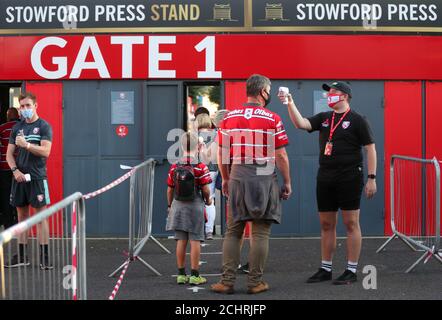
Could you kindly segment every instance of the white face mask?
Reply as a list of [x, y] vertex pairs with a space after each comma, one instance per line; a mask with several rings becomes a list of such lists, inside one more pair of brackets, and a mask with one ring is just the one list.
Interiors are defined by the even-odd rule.
[[329, 94], [327, 98], [327, 101], [330, 108], [333, 108], [341, 99], [342, 94]]
[[27, 119], [31, 119], [33, 117], [34, 113], [32, 109], [23, 109], [25, 110], [21, 110], [21, 114], [23, 118]]

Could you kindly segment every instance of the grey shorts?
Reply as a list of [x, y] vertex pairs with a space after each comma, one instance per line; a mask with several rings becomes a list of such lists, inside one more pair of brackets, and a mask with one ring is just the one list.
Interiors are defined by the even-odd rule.
[[204, 235], [202, 236], [198, 234], [179, 230], [175, 230], [175, 240], [184, 240], [199, 241], [203, 242], [204, 240]]

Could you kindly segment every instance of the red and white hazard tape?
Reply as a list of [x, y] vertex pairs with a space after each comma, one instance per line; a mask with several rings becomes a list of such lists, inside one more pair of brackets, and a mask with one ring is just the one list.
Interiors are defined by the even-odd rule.
[[132, 170], [127, 173], [114, 181], [108, 185], [98, 190], [82, 196], [86, 200], [97, 196], [98, 195], [103, 193], [120, 184], [126, 180], [133, 174], [134, 170]]
[[73, 300], [77, 300], [77, 223], [76, 206], [76, 202], [73, 203], [73, 204], [71, 220], [72, 222], [72, 286]]
[[[87, 200], [88, 199], [95, 197], [107, 191], [120, 184], [126, 180], [130, 177], [131, 177], [135, 170], [133, 169], [127, 173], [106, 186], [96, 191], [83, 195], [83, 199]], [[110, 300], [114, 300], [123, 280], [125, 274], [130, 263], [130, 260], [128, 260], [114, 288], [114, 289], [108, 299]], [[75, 292], [75, 298], [73, 299], [76, 299], [76, 289]], [[75, 266], [74, 269], [76, 269]]]
[[125, 274], [130, 263], [130, 260], [127, 260], [127, 262], [114, 288], [114, 289], [108, 299], [110, 300], [114, 300], [117, 293], [121, 285]]

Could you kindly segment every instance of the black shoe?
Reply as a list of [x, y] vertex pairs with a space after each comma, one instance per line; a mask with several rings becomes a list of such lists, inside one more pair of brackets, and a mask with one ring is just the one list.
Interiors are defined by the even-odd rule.
[[10, 263], [6, 262], [5, 267], [8, 268], [14, 268], [24, 266], [29, 266], [30, 264], [30, 262], [27, 256], [25, 256], [21, 255], [19, 260], [19, 257], [16, 253], [9, 262]]
[[312, 276], [307, 280], [307, 283], [316, 283], [326, 281], [328, 281], [332, 279], [332, 272], [330, 271], [326, 271], [326, 270], [322, 268], [318, 268], [320, 269]]
[[240, 265], [237, 270], [246, 274], [250, 273], [249, 272], [249, 264], [247, 263], [244, 265]]
[[357, 281], [357, 275], [351, 271], [347, 269], [348, 270], [345, 270], [343, 274], [333, 281], [334, 286], [335, 285], [339, 285], [350, 284]]
[[54, 268], [50, 261], [48, 256], [46, 256], [42, 259], [41, 257], [40, 262], [40, 269], [43, 270], [50, 270]]

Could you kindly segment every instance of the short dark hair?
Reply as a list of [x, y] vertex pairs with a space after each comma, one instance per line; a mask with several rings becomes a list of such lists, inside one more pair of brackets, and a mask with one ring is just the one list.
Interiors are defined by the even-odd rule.
[[7, 113], [7, 120], [10, 121], [15, 120], [19, 118], [19, 113], [17, 109], [13, 107], [9, 107], [11, 108], [8, 108]]
[[23, 100], [24, 99], [28, 98], [32, 100], [34, 104], [37, 102], [37, 99], [35, 95], [31, 92], [24, 92], [19, 95], [19, 101]]
[[206, 114], [210, 116], [210, 113], [208, 109], [204, 107], [200, 106], [202, 107], [199, 107], [195, 110], [194, 115], [196, 117], [201, 114]]
[[247, 89], [247, 96], [250, 97], [255, 97], [260, 95], [261, 91], [261, 90], [266, 89], [266, 87], [271, 85], [271, 81], [267, 77], [257, 74], [252, 74], [248, 79], [246, 84], [247, 86], [246, 91]]

